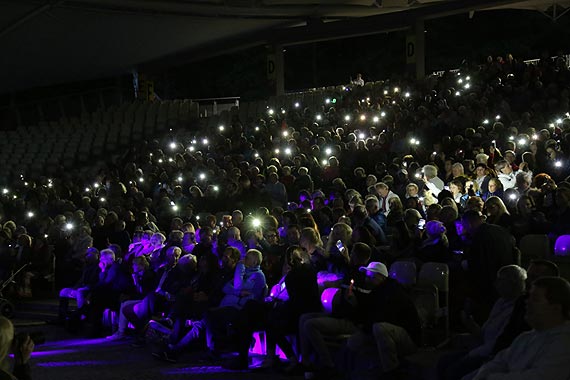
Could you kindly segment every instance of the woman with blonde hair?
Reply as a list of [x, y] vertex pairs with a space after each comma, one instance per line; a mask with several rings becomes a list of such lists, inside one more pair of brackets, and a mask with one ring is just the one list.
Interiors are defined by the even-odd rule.
[[19, 335], [15, 342], [14, 353], [14, 369], [12, 375], [8, 370], [9, 366], [7, 358], [14, 344], [14, 328], [12, 322], [3, 316], [0, 316], [0, 380], [31, 380], [31, 371], [29, 361], [34, 348], [34, 343], [29, 335]]
[[512, 225], [512, 218], [503, 201], [498, 196], [492, 196], [487, 199], [485, 203], [485, 207], [487, 218], [487, 223], [498, 225], [506, 228], [510, 229]]

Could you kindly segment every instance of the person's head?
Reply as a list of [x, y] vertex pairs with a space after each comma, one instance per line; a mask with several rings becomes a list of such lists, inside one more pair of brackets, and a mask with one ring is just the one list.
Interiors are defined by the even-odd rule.
[[533, 282], [537, 279], [544, 276], [559, 277], [560, 273], [558, 266], [553, 262], [548, 260], [542, 259], [537, 259], [531, 261], [527, 269], [527, 276], [526, 287], [529, 291]]
[[469, 197], [466, 203], [465, 208], [467, 210], [471, 210], [476, 211], [482, 213], [484, 208], [485, 203], [484, 202], [482, 198], [477, 196], [472, 196], [470, 197]]
[[205, 246], [210, 246], [212, 245], [213, 237], [213, 230], [212, 228], [208, 226], [203, 226], [199, 231], [199, 243]]
[[525, 281], [527, 277], [526, 271], [518, 265], [508, 265], [499, 269], [497, 273], [497, 277], [495, 281], [495, 287], [500, 297], [508, 299], [515, 299], [524, 293], [525, 289]]
[[449, 189], [454, 196], [456, 196], [459, 194], [464, 194], [464, 186], [462, 181], [460, 180], [455, 179], [450, 182], [450, 184]]
[[480, 163], [476, 166], [475, 173], [478, 178], [482, 178], [483, 177], [489, 173], [489, 169], [488, 166], [484, 163]]
[[561, 325], [570, 318], [570, 284], [567, 280], [560, 277], [541, 277], [534, 281], [531, 287], [527, 301], [527, 307], [525, 317], [528, 324], [533, 328], [539, 331], [547, 330], [547, 329]]
[[159, 247], [164, 244], [165, 240], [166, 242], [166, 237], [161, 233], [158, 232], [153, 234], [150, 240], [150, 244], [155, 247]]
[[237, 248], [233, 247], [230, 246], [225, 249], [222, 255], [222, 268], [226, 269], [227, 270], [233, 270], [239, 261], [241, 257], [241, 253], [240, 252]]
[[86, 264], [94, 264], [98, 263], [100, 258], [100, 254], [98, 249], [94, 247], [89, 247], [86, 251], [85, 256], [85, 260]]
[[145, 270], [149, 268], [149, 263], [145, 256], [138, 256], [133, 259], [132, 265], [132, 269], [134, 274], [140, 274], [144, 273]]
[[286, 230], [286, 234], [287, 242], [290, 244], [299, 244], [301, 235], [301, 230], [298, 224], [291, 224], [287, 226]]
[[454, 163], [451, 168], [451, 171], [453, 178], [456, 178], [465, 174], [463, 164], [456, 162], [458, 163]]
[[259, 267], [261, 265], [262, 261], [262, 254], [259, 250], [253, 249], [251, 249], [247, 251], [244, 261], [244, 265], [249, 268]]
[[243, 215], [242, 211], [238, 210], [234, 210], [232, 213], [232, 223], [235, 225], [241, 225], [241, 224], [243, 221]]
[[384, 198], [388, 195], [389, 191], [389, 188], [387, 184], [383, 182], [380, 182], [375, 185], [375, 188], [377, 192], [377, 193], [380, 197]]
[[503, 201], [499, 197], [495, 196], [490, 196], [485, 203], [486, 214], [490, 217], [498, 217], [504, 214], [509, 214], [509, 213]]
[[491, 193], [496, 193], [502, 191], [502, 185], [500, 181], [496, 178], [492, 178], [489, 180], [488, 187], [488, 191]]
[[233, 240], [241, 240], [240, 231], [237, 227], [230, 227], [227, 232], [227, 235], [228, 241]]
[[101, 267], [107, 268], [111, 266], [115, 261], [116, 257], [115, 256], [115, 252], [110, 249], [102, 249], [100, 253], [100, 257], [99, 262]]
[[386, 281], [388, 277], [388, 271], [386, 265], [380, 262], [370, 262], [365, 268], [364, 266], [359, 268], [360, 271], [365, 273], [366, 276], [365, 281], [367, 285], [373, 289], [378, 287]]
[[367, 265], [371, 257], [372, 252], [371, 247], [364, 243], [358, 242], [353, 245], [350, 254], [350, 266], [354, 268], [359, 268]]
[[322, 242], [317, 232], [314, 228], [310, 227], [306, 227], [302, 229], [300, 236], [299, 245], [306, 249], [308, 252], [312, 252], [315, 248], [322, 245]]
[[304, 265], [310, 264], [310, 257], [304, 249], [299, 246], [295, 245], [289, 247], [286, 252], [286, 255], [283, 267], [283, 272], [285, 273], [296, 268], [298, 268]]
[[462, 228], [460, 235], [471, 238], [476, 232], [483, 223], [483, 218], [479, 212], [469, 210], [471, 211], [466, 211], [463, 215], [461, 219], [461, 223], [460, 224]]
[[419, 193], [419, 187], [414, 183], [409, 183], [406, 187], [406, 195], [410, 197], [417, 197]]
[[495, 170], [496, 170], [498, 174], [503, 174], [508, 175], [512, 173], [513, 171], [510, 163], [506, 160], [499, 160], [495, 165]]
[[8, 355], [12, 347], [13, 340], [14, 336], [14, 328], [12, 322], [4, 316], [0, 316], [0, 363], [3, 363], [5, 359]]
[[182, 251], [179, 247], [174, 246], [170, 246], [166, 251], [165, 258], [167, 265], [172, 266], [176, 265], [177, 264], [180, 257], [181, 257]]
[[422, 170], [426, 179], [429, 180], [435, 178], [437, 175], [437, 171], [438, 173], [437, 167], [433, 165], [425, 165]]

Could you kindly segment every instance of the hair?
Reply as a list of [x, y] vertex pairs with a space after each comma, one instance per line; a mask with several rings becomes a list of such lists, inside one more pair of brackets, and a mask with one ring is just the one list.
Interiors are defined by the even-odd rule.
[[563, 319], [570, 319], [570, 283], [565, 279], [560, 277], [546, 276], [537, 279], [533, 282], [533, 286], [540, 288], [545, 290], [545, 297], [550, 305], [561, 305]]
[[505, 214], [509, 214], [509, 213], [503, 201], [499, 197], [495, 196], [490, 196], [485, 203], [485, 207], [487, 207], [487, 208], [491, 205], [497, 206], [500, 210], [499, 216], [500, 215]]
[[558, 277], [560, 276], [560, 271], [558, 265], [551, 261], [543, 259], [533, 259], [535, 260], [531, 260], [529, 265], [542, 266], [546, 268], [549, 273], [549, 276]]
[[438, 170], [436, 166], [432, 165], [425, 165], [422, 170], [425, 176], [429, 178], [433, 178], [437, 176]]
[[481, 212], [482, 212], [485, 204], [482, 198], [477, 196], [472, 196], [468, 198], [468, 199], [465, 206], [466, 209], [475, 210]]
[[322, 246], [322, 241], [319, 236], [317, 232], [314, 228], [310, 227], [306, 227], [301, 230], [300, 239], [301, 240], [303, 239], [307, 239], [309, 243], [315, 246]]
[[513, 286], [513, 290], [518, 294], [522, 294], [525, 290], [526, 285], [525, 282], [527, 275], [526, 270], [521, 267], [517, 265], [507, 265], [500, 268], [497, 273], [497, 276], [502, 275], [506, 276], [511, 286]]
[[291, 268], [297, 268], [310, 263], [310, 257], [308, 253], [301, 247], [297, 245], [292, 245], [287, 249], [286, 254], [286, 261]]
[[137, 256], [139, 257], [135, 257], [132, 262], [132, 265], [136, 264], [142, 266], [146, 269], [150, 268], [149, 267], [149, 263], [146, 257], [144, 256]]
[[12, 322], [8, 319], [3, 316], [0, 316], [0, 363], [3, 363], [11, 348], [14, 336], [14, 328]]
[[116, 258], [115, 253], [113, 250], [109, 249], [104, 249], [100, 251], [100, 260], [104, 258], [112, 258], [112, 261], [115, 261]]
[[501, 160], [496, 163], [495, 164], [495, 169], [498, 173], [499, 172], [504, 168], [510, 165], [507, 160]]
[[237, 248], [230, 246], [229, 246], [224, 249], [224, 253], [229, 251], [230, 253], [230, 258], [234, 261], [239, 261], [241, 257], [241, 252]]
[[255, 261], [255, 266], [257, 266], [261, 265], [262, 261], [263, 261], [262, 254], [259, 250], [255, 249], [249, 249], [246, 254], [246, 256], [250, 256], [254, 257]]

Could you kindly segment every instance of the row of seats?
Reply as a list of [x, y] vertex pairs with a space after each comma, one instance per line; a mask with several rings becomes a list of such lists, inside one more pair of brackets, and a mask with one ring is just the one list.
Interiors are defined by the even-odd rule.
[[0, 157], [5, 164], [0, 168], [0, 180], [6, 181], [8, 177], [22, 174], [26, 176], [52, 174], [60, 167], [70, 168], [79, 163], [86, 163], [107, 154], [117, 153], [118, 148], [127, 146], [165, 131], [169, 128], [175, 128], [186, 125], [198, 118], [198, 104], [187, 100], [172, 100], [174, 101], [148, 102], [136, 101], [89, 114], [83, 114], [80, 118], [62, 119], [57, 122], [41, 122], [36, 126], [21, 127], [14, 131], [0, 131]]

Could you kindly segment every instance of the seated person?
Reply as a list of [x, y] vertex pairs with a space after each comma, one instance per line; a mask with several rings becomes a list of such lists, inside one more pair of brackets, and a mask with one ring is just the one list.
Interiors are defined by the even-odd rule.
[[77, 284], [72, 288], [62, 288], [59, 294], [59, 320], [62, 321], [67, 318], [68, 314], [69, 299], [76, 299], [77, 310], [81, 312], [86, 304], [87, 297], [91, 290], [97, 283], [99, 279], [100, 270], [99, 265], [99, 251], [93, 247], [89, 247], [85, 255], [85, 265], [83, 269], [81, 277]]
[[570, 357], [570, 283], [565, 279], [558, 277], [541, 277], [534, 282], [529, 293], [525, 318], [533, 330], [524, 333], [514, 340], [510, 347], [498, 353], [495, 358], [481, 367], [473, 378], [475, 380], [483, 380], [496, 378], [507, 379], [538, 379], [561, 380], [570, 378], [570, 367], [567, 362]]
[[212, 309], [206, 314], [206, 333], [207, 343], [211, 356], [218, 357], [218, 348], [215, 341], [227, 328], [228, 324], [237, 320], [240, 311], [248, 301], [253, 300], [262, 302], [266, 292], [266, 282], [264, 274], [261, 270], [260, 266], [262, 262], [262, 254], [259, 250], [250, 249], [247, 253], [244, 261], [237, 263], [233, 280], [229, 281], [223, 288], [224, 296], [218, 308]]

